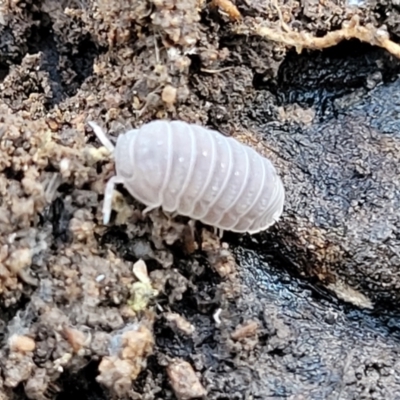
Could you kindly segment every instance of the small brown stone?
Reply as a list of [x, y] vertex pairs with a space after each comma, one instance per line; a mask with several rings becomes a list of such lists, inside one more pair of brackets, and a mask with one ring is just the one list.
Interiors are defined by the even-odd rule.
[[189, 400], [195, 398], [201, 397], [206, 395], [207, 393], [205, 389], [200, 382], [195, 372], [192, 367], [188, 362], [181, 360], [174, 360], [167, 368], [167, 373], [170, 379], [170, 382], [176, 396], [180, 400]]
[[259, 327], [259, 325], [257, 321], [248, 321], [236, 327], [235, 331], [231, 334], [231, 338], [234, 340], [240, 340], [249, 337], [255, 336]]
[[32, 251], [26, 248], [24, 249], [20, 249], [13, 251], [8, 259], [7, 258], [6, 264], [9, 270], [16, 274], [20, 273], [21, 270], [31, 265], [32, 259]]
[[34, 351], [36, 347], [35, 341], [31, 338], [27, 336], [22, 335], [18, 335], [14, 334], [16, 335], [11, 336], [9, 340], [9, 345], [12, 352], [26, 353]]
[[173, 329], [177, 330], [182, 333], [188, 336], [192, 335], [195, 331], [195, 327], [188, 321], [182, 316], [176, 313], [169, 312], [165, 314], [165, 319], [169, 322]]
[[177, 96], [177, 89], [174, 87], [170, 85], [166, 85], [163, 89], [162, 92], [161, 97], [164, 102], [169, 105], [173, 105], [175, 103]]
[[49, 119], [45, 122], [47, 122], [47, 124], [52, 131], [55, 132], [59, 129], [59, 124], [53, 119]]
[[64, 327], [63, 332], [65, 337], [70, 344], [74, 352], [78, 352], [84, 345], [86, 340], [86, 335], [82, 332], [76, 329], [68, 327]]

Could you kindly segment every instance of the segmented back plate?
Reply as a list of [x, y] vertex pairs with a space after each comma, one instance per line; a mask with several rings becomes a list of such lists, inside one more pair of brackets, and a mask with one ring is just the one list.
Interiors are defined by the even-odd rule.
[[176, 212], [224, 230], [254, 233], [265, 229], [272, 225], [281, 215], [284, 202], [284, 190], [282, 182], [271, 162], [249, 147], [232, 138], [226, 137], [216, 131], [181, 121], [173, 121], [157, 120], [144, 125], [139, 129], [129, 131], [118, 138], [115, 151], [117, 176], [131, 194], [150, 208], [162, 207], [166, 212]]

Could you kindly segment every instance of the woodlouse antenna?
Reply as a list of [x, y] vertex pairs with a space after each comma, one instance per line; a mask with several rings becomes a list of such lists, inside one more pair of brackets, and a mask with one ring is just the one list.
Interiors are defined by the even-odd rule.
[[[112, 208], [112, 203], [114, 188], [115, 184], [119, 183], [123, 183], [123, 179], [117, 176], [114, 176], [107, 182], [104, 195], [103, 208], [103, 224], [106, 225], [108, 224], [110, 219]], [[94, 122], [90, 121], [88, 123], [99, 140], [104, 147], [112, 154], [114, 155], [115, 147], [106, 135], [102, 128]]]
[[114, 153], [115, 146], [112, 143], [108, 138], [102, 128], [94, 122], [90, 121], [88, 123], [93, 130], [95, 134], [103, 146], [107, 148], [107, 149], [110, 153]]

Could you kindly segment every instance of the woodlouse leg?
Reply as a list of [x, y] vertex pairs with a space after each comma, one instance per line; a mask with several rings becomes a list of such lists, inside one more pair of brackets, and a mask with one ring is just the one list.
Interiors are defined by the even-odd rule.
[[91, 121], [87, 123], [89, 124], [89, 125], [93, 130], [95, 134], [103, 146], [107, 148], [107, 150], [111, 153], [113, 153], [115, 148], [111, 141], [110, 141], [101, 127], [95, 123]]
[[115, 177], [110, 178], [106, 185], [106, 186], [104, 194], [103, 213], [103, 224], [106, 225], [109, 223], [111, 213], [112, 209], [112, 204], [113, 194], [114, 188], [117, 183], [123, 183], [123, 179], [117, 176], [113, 176]]
[[170, 221], [176, 217], [178, 215], [179, 215], [176, 211], [170, 212], [164, 211], [166, 210], [161, 209], [161, 210], [164, 215], [168, 220], [169, 221]]
[[221, 239], [223, 237], [224, 231], [225, 230], [215, 227], [213, 227], [213, 231], [214, 235], [218, 236]]
[[147, 207], [142, 211], [142, 215], [144, 216], [149, 212], [159, 207], [159, 205], [152, 205]]

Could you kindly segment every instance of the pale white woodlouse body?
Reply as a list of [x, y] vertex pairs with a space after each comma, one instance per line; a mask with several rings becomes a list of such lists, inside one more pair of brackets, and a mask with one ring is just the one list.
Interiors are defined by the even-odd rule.
[[271, 162], [249, 147], [232, 138], [226, 137], [216, 131], [181, 121], [157, 120], [144, 125], [139, 129], [129, 131], [118, 136], [115, 149], [100, 127], [93, 122], [89, 123], [100, 140], [115, 155], [116, 175], [107, 183], [103, 209], [105, 225], [109, 222], [114, 185], [121, 182], [132, 195], [147, 206], [146, 211], [159, 207], [168, 212], [175, 212], [223, 230], [254, 233], [264, 230], [276, 222], [282, 213], [285, 195], [282, 182]]

